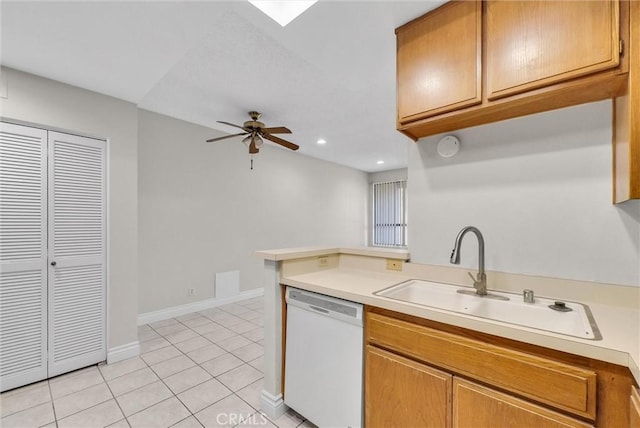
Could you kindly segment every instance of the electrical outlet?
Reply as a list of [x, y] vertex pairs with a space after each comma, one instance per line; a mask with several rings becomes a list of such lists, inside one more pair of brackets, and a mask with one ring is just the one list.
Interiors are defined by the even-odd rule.
[[403, 271], [402, 270], [402, 260], [394, 259], [388, 259], [386, 260], [387, 264], [387, 270]]
[[320, 256], [322, 257], [318, 257], [318, 266], [321, 267], [328, 267], [328, 256]]
[[187, 291], [188, 296], [194, 296], [195, 294], [195, 289], [193, 288], [188, 288]]

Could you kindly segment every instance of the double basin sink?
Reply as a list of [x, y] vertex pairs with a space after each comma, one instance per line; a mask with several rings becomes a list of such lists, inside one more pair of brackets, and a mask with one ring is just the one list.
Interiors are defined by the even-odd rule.
[[469, 288], [435, 282], [420, 280], [409, 280], [373, 293], [376, 295], [405, 302], [498, 321], [575, 337], [592, 340], [601, 340], [602, 337], [588, 306], [573, 302], [558, 302], [551, 299], [535, 297], [533, 303], [524, 303], [522, 295], [491, 291], [491, 296], [482, 296], [459, 293], [468, 292]]

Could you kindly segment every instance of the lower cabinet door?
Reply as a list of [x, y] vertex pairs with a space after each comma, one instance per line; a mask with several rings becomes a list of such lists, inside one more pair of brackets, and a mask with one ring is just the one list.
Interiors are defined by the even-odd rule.
[[514, 397], [456, 377], [453, 382], [453, 427], [460, 427], [534, 427], [538, 428], [557, 427], [586, 427], [593, 426], [583, 422]]
[[365, 354], [365, 424], [367, 428], [414, 427], [451, 427], [451, 418], [452, 376], [447, 373], [368, 345]]

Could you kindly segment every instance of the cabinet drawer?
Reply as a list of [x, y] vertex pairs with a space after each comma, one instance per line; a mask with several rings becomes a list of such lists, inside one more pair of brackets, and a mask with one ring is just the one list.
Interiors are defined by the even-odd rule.
[[573, 427], [588, 427], [593, 426], [580, 421], [523, 400], [510, 396], [462, 379], [455, 378], [453, 384], [454, 403], [453, 408], [453, 427], [476, 427], [503, 426], [550, 428]]
[[383, 315], [367, 312], [367, 338], [368, 342], [481, 381], [572, 413], [595, 420], [596, 412], [596, 373], [589, 370], [468, 338], [399, 320]]

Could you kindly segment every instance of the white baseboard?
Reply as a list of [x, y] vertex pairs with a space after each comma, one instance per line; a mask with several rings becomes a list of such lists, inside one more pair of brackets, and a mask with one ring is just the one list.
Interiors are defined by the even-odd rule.
[[228, 304], [257, 297], [264, 295], [264, 288], [259, 288], [241, 292], [237, 295], [218, 299], [208, 299], [192, 303], [186, 304], [145, 313], [138, 315], [138, 325], [142, 325], [183, 315], [204, 310], [211, 308]]
[[285, 405], [282, 394], [275, 396], [265, 390], [261, 390], [260, 401], [262, 412], [268, 416], [272, 420], [276, 420], [283, 414], [287, 411], [288, 407]]
[[108, 349], [107, 356], [107, 364], [111, 364], [120, 361], [137, 356], [140, 352], [139, 341], [131, 342], [130, 343], [118, 346]]

